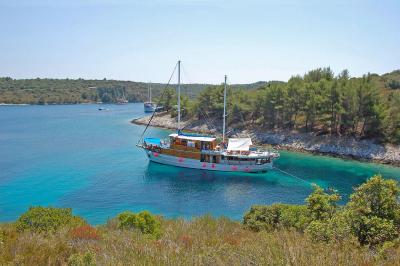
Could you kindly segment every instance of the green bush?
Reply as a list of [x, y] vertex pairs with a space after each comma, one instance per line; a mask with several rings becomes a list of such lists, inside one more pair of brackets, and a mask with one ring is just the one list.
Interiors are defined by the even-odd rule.
[[309, 209], [312, 220], [323, 220], [331, 218], [335, 212], [337, 208], [336, 202], [340, 200], [340, 196], [334, 191], [328, 193], [321, 188], [317, 185], [313, 184], [313, 192], [308, 196], [306, 200], [308, 209]]
[[137, 214], [130, 211], [126, 211], [118, 214], [118, 228], [123, 229], [138, 229], [143, 233], [152, 235], [156, 237], [159, 237], [161, 233], [161, 224], [159, 220], [158, 220], [156, 216], [147, 211], [143, 211]]
[[310, 223], [305, 230], [305, 233], [309, 235], [314, 241], [327, 242], [338, 242], [342, 241], [351, 237], [351, 229], [348, 220], [346, 211], [342, 211], [337, 213], [331, 218], [323, 221], [319, 220], [315, 220]]
[[68, 265], [71, 266], [95, 266], [96, 264], [95, 258], [95, 254], [92, 252], [89, 251], [83, 254], [75, 253], [77, 254], [72, 254], [68, 259]]
[[389, 241], [393, 240], [398, 237], [400, 228], [400, 204], [398, 201], [400, 191], [396, 181], [392, 180], [385, 180], [379, 175], [377, 175], [372, 177], [365, 183], [359, 186], [351, 196], [347, 207], [349, 212], [350, 224], [353, 233], [358, 239], [361, 244], [374, 246]]
[[400, 234], [400, 204], [398, 200], [400, 195], [400, 190], [395, 180], [384, 180], [380, 175], [371, 177], [368, 181], [356, 188], [354, 193], [350, 196], [350, 200], [348, 204], [342, 208], [338, 208], [337, 203], [341, 197], [334, 191], [328, 192], [315, 185], [313, 192], [306, 198], [307, 206], [279, 204], [275, 204], [268, 206], [252, 206], [250, 210], [244, 216], [243, 223], [247, 228], [256, 231], [266, 230], [271, 231], [282, 228], [290, 229], [294, 228], [309, 235], [314, 241], [333, 242], [339, 242], [343, 240], [356, 237], [361, 245], [367, 245], [374, 247], [388, 245], [397, 241]]
[[30, 207], [29, 210], [20, 216], [16, 223], [16, 226], [19, 231], [30, 230], [36, 232], [53, 232], [57, 230], [62, 227], [74, 227], [85, 223], [83, 219], [77, 216], [72, 215], [72, 209], [68, 208], [39, 207]]
[[275, 229], [282, 228], [292, 228], [303, 231], [310, 221], [309, 218], [309, 214], [306, 206], [298, 205], [278, 204], [274, 204], [269, 206], [264, 206], [260, 205], [252, 206], [250, 210], [246, 213], [243, 220], [243, 224], [248, 228], [254, 231], [259, 231], [264, 230], [271, 231]]

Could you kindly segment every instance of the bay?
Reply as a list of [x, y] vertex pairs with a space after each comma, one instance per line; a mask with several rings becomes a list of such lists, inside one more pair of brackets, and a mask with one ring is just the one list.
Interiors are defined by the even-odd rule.
[[[400, 181], [400, 168], [370, 163], [285, 151], [281, 151], [281, 156], [276, 162], [276, 167], [300, 177], [296, 178], [275, 170], [261, 174], [239, 173], [223, 173], [186, 169], [150, 163], [142, 150], [135, 146], [144, 127], [129, 123], [132, 119], [143, 116], [143, 105], [139, 103], [123, 105], [100, 105], [107, 110], [98, 111], [98, 105], [0, 106], [0, 222], [14, 221], [30, 206], [51, 206], [72, 208], [74, 213], [95, 224], [103, 223], [120, 212], [126, 210], [138, 211], [145, 210], [168, 217], [180, 217], [189, 218], [197, 215], [210, 214], [216, 216], [225, 216], [239, 220], [252, 204], [269, 204], [277, 202], [303, 204], [304, 200], [311, 191], [310, 183], [315, 183], [327, 188], [336, 188], [343, 197], [342, 204], [346, 202], [353, 188], [375, 174], [380, 174], [387, 178], [393, 178]], [[150, 128], [148, 136], [166, 137], [171, 131], [154, 128]]]

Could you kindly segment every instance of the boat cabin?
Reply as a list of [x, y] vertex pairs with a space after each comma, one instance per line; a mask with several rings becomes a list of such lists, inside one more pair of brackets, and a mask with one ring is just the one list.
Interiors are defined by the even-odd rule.
[[170, 139], [170, 144], [171, 148], [183, 150], [195, 150], [199, 151], [206, 150], [215, 150], [217, 146], [216, 142], [216, 138], [212, 137], [192, 134], [178, 134], [174, 133], [169, 135]]

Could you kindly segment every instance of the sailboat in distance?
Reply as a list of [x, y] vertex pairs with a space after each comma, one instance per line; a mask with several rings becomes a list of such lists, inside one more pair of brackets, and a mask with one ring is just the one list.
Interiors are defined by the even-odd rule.
[[[254, 147], [251, 138], [230, 138], [226, 139], [225, 135], [226, 105], [226, 100], [227, 78], [225, 75], [224, 86], [224, 101], [222, 141], [217, 141], [217, 137], [190, 133], [185, 133], [181, 131], [180, 123], [181, 117], [180, 94], [180, 68], [181, 62], [178, 60], [178, 82], [177, 86], [178, 102], [177, 132], [169, 135], [169, 138], [164, 140], [149, 137], [140, 139], [137, 146], [143, 149], [151, 162], [180, 167], [216, 171], [243, 172], [264, 172], [273, 167], [273, 160], [279, 158], [279, 153]], [[147, 126], [142, 135], [146, 132]]]
[[154, 112], [156, 109], [156, 103], [152, 102], [151, 88], [151, 84], [149, 82], [148, 87], [148, 97], [149, 101], [148, 102], [144, 102], [144, 111], [147, 112]]

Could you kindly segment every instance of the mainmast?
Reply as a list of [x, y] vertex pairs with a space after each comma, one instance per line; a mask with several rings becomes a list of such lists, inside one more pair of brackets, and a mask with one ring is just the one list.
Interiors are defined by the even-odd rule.
[[226, 120], [225, 122], [226, 118], [226, 87], [227, 77], [225, 74], [224, 85], [224, 99], [223, 116], [223, 144], [225, 141], [225, 134]]
[[181, 111], [180, 100], [180, 66], [181, 62], [179, 59], [178, 64], [178, 84], [177, 88], [178, 92], [178, 97], [177, 101], [178, 105], [178, 121], [177, 125], [178, 133], [180, 129], [180, 126]]

